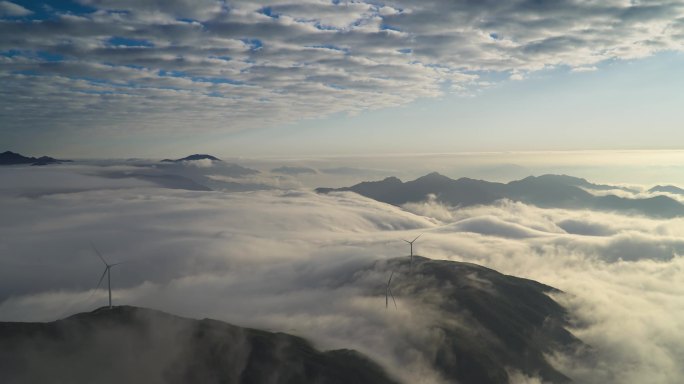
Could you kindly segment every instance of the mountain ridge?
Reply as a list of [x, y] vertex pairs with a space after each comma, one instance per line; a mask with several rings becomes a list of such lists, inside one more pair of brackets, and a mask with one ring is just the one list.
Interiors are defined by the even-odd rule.
[[222, 160], [214, 156], [206, 154], [194, 154], [178, 159], [164, 159], [160, 161], [163, 162], [177, 162], [190, 161], [203, 160], [207, 159], [213, 161], [222, 161]]
[[398, 206], [411, 202], [422, 202], [431, 194], [440, 202], [448, 205], [460, 207], [491, 204], [498, 200], [507, 199], [547, 208], [584, 209], [630, 212], [660, 217], [671, 217], [684, 216], [684, 205], [669, 197], [661, 195], [647, 198], [627, 198], [614, 195], [598, 196], [586, 191], [591, 190], [604, 191], [613, 189], [631, 191], [629, 188], [591, 183], [584, 179], [565, 175], [551, 175], [532, 176], [506, 183], [493, 182], [467, 178], [452, 179], [437, 172], [433, 172], [413, 180], [404, 182], [395, 177], [389, 177], [379, 181], [365, 181], [349, 187], [337, 188], [316, 188], [317, 193], [328, 193], [338, 191], [351, 191], [376, 200]]
[[212, 319], [194, 320], [150, 309], [128, 306], [118, 306], [113, 308], [103, 307], [90, 312], [75, 314], [64, 319], [46, 323], [0, 323], [0, 375], [5, 383], [67, 382], [72, 383], [237, 383], [252, 384], [269, 382], [293, 384], [298, 383], [342, 384], [351, 382], [396, 384], [381, 367], [356, 351], [348, 350], [318, 351], [305, 339], [283, 333], [276, 333], [240, 327]]
[[[389, 274], [393, 273], [392, 290], [400, 304], [407, 297], [426, 306], [415, 309], [429, 313], [429, 308], [439, 308], [439, 315], [428, 327], [439, 332], [444, 336], [425, 351], [426, 359], [432, 359], [432, 367], [442, 375], [447, 382], [490, 384], [509, 384], [511, 368], [532, 377], [539, 376], [543, 382], [564, 383], [573, 381], [546, 360], [546, 355], [555, 352], [575, 354], [587, 346], [566, 329], [569, 325], [569, 313], [549, 295], [562, 294], [560, 290], [537, 281], [504, 274], [492, 269], [472, 263], [430, 259], [425, 257], [414, 255], [411, 262], [407, 256], [376, 262], [373, 268]], [[378, 294], [383, 294], [385, 287], [378, 287]], [[450, 319], [460, 319], [455, 325]]]
[[71, 162], [71, 160], [62, 160], [53, 158], [48, 156], [34, 157], [29, 157], [10, 151], [6, 151], [0, 154], [0, 165], [12, 165], [29, 164], [33, 166], [42, 166], [52, 164], [59, 164], [65, 162]]

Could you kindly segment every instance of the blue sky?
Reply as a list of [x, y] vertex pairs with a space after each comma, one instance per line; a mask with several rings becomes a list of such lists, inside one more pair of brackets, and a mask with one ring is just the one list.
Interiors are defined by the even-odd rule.
[[675, 2], [579, 1], [552, 3], [523, 1], [489, 2], [398, 1], [378, 2], [284, 1], [175, 1], [163, 2], [84, 0], [48, 2], [32, 1], [0, 1], [0, 76], [4, 85], [0, 92], [0, 140], [7, 149], [34, 154], [76, 157], [164, 157], [196, 152], [250, 156], [279, 155], [285, 156], [488, 151], [622, 149], [677, 149], [684, 138], [679, 128], [684, 80], [684, 5]]
[[[505, 81], [471, 96], [454, 95], [414, 102], [404, 106], [348, 116], [341, 114], [330, 118], [299, 122], [285, 127], [249, 131], [232, 135], [229, 141], [236, 144], [230, 151], [246, 155], [241, 149], [261, 145], [270, 153], [284, 155], [301, 154], [320, 155], [328, 152], [355, 155], [380, 152], [386, 154], [509, 151], [647, 149], [680, 149], [684, 138], [684, 132], [681, 128], [684, 81], [684, 55], [668, 51], [645, 59], [611, 62], [600, 65], [596, 71], [574, 73], [564, 69], [551, 70], [535, 73], [523, 81]], [[320, 143], [312, 147], [311, 142]]]

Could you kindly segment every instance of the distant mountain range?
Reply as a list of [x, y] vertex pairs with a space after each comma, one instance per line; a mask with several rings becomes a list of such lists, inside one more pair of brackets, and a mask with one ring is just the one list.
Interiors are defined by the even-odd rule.
[[662, 192], [680, 195], [684, 195], [684, 189], [675, 186], [669, 185], [664, 186], [658, 185], [648, 190], [650, 191], [648, 192], [655, 193]]
[[6, 152], [0, 153], [0, 165], [10, 165], [29, 164], [35, 166], [40, 166], [52, 164], [58, 164], [64, 162], [69, 162], [72, 160], [61, 160], [46, 156], [38, 157], [40, 158], [32, 157], [27, 157], [20, 154], [9, 151], [4, 151]]
[[202, 160], [206, 159], [214, 161], [223, 161], [218, 158], [211, 155], [205, 154], [194, 154], [183, 158], [177, 159], [164, 159], [160, 161], [163, 162], [176, 162], [191, 161]]
[[684, 205], [667, 196], [657, 196], [649, 198], [635, 199], [620, 197], [614, 195], [596, 196], [586, 190], [602, 191], [611, 190], [630, 190], [624, 187], [594, 184], [583, 179], [565, 175], [552, 175], [532, 176], [505, 184], [467, 178], [462, 178], [455, 180], [435, 172], [411, 181], [403, 182], [395, 177], [388, 177], [381, 181], [363, 182], [350, 187], [336, 189], [328, 188], [319, 188], [315, 190], [320, 193], [328, 193], [334, 191], [352, 191], [373, 199], [398, 206], [410, 202], [424, 201], [431, 193], [440, 202], [455, 206], [469, 206], [481, 204], [490, 204], [500, 199], [509, 199], [547, 208], [589, 209], [596, 210], [629, 212], [661, 217], [674, 217], [684, 215]]
[[187, 319], [148, 309], [126, 306], [101, 308], [92, 312], [78, 314], [62, 320], [48, 323], [0, 323], [0, 375], [3, 383], [147, 383], [239, 383], [243, 384], [272, 383], [292, 383], [341, 384], [352, 383], [385, 384], [396, 383], [380, 367], [357, 352], [351, 350], [317, 351], [304, 339], [286, 334], [243, 328], [210, 319], [198, 320]]

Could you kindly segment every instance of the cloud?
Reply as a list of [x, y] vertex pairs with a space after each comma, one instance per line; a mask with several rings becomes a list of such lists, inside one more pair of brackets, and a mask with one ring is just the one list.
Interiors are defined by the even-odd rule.
[[[684, 356], [684, 333], [679, 325], [684, 312], [683, 220], [660, 219], [576, 210], [544, 209], [506, 201], [494, 205], [465, 208], [440, 207], [429, 201], [411, 212], [348, 193], [318, 195], [306, 190], [277, 190], [234, 193], [169, 189], [98, 176], [91, 167], [76, 165], [37, 169], [33, 167], [3, 169], [3, 186], [19, 185], [23, 194], [3, 193], [0, 205], [4, 220], [0, 224], [0, 315], [3, 320], [50, 320], [106, 303], [105, 292], [91, 292], [103, 267], [88, 244], [92, 240], [110, 262], [125, 262], [112, 271], [114, 302], [148, 306], [195, 318], [211, 317], [243, 325], [293, 333], [309, 338], [320, 348], [355, 348], [369, 355], [409, 382], [440, 382], [426, 355], [440, 336], [430, 325], [439, 312], [407, 295], [398, 296], [398, 311], [384, 311], [384, 297], [372, 290], [388, 278], [371, 268], [362, 274], [353, 275], [374, 261], [408, 254], [407, 245], [400, 240], [424, 233], [414, 246], [415, 253], [433, 258], [474, 262], [513, 275], [534, 279], [564, 290], [553, 297], [568, 308], [574, 333], [592, 347], [592, 361], [565, 355], [551, 356], [559, 369], [579, 383], [679, 383], [684, 375], [679, 363]], [[31, 194], [33, 190], [49, 191], [66, 187], [74, 191], [67, 193]], [[533, 382], [537, 379], [513, 373], [518, 382]]]
[[397, 106], [422, 98], [435, 98], [449, 92], [472, 93], [488, 82], [481, 79], [496, 72], [516, 81], [537, 70], [566, 66], [574, 71], [586, 71], [607, 60], [639, 58], [670, 50], [681, 50], [681, 20], [684, 10], [676, 1], [644, 5], [618, 1], [609, 2], [575, 1], [550, 4], [525, 1], [493, 2], [395, 1], [380, 5], [376, 2], [282, 1], [189, 1], [156, 2], [83, 0], [83, 10], [54, 10], [47, 16], [29, 15], [24, 8], [4, 0], [1, 4], [5, 14], [28, 16], [25, 20], [0, 19], [0, 79], [3, 84], [0, 101], [5, 108], [4, 133], [31, 125], [33, 131], [78, 131], [85, 129], [100, 136], [118, 136], [123, 132], [140, 131], [178, 135], [206, 131], [231, 131], [278, 125], [297, 120]]
[[572, 68], [572, 72], [593, 72], [598, 70], [599, 69], [595, 66], [586, 66], [582, 67], [578, 67]]
[[27, 16], [34, 13], [32, 11], [12, 2], [6, 1], [0, 1], [0, 17], [7, 17], [5, 16], [13, 17], [18, 17]]
[[453, 218], [450, 208], [441, 204], [437, 201], [437, 197], [433, 194], [429, 194], [424, 202], [410, 202], [402, 205], [402, 208], [408, 211], [424, 216], [433, 218], [444, 222], [451, 221]]
[[182, 163], [183, 165], [201, 168], [209, 168], [213, 166], [213, 161], [210, 159], [200, 159], [198, 160], [183, 161]]

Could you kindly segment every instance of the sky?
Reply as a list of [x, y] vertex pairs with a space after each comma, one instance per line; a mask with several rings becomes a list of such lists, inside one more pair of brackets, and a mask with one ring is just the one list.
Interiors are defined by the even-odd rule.
[[[684, 205], [683, 195], [648, 191], [656, 184], [684, 185], [684, 132], [681, 128], [684, 81], [684, 2], [664, 0], [422, 0], [418, 1], [220, 0], [0, 0], [0, 151], [80, 160], [41, 167], [19, 165], [0, 168], [0, 321], [49, 321], [105, 304], [105, 291], [92, 289], [103, 270], [91, 242], [112, 262], [125, 262], [112, 272], [114, 302], [151, 307], [194, 318], [209, 317], [245, 326], [292, 333], [308, 338], [319, 348], [356, 348], [408, 382], [440, 383], [429, 356], [435, 344], [421, 331], [435, 327], [439, 311], [399, 290], [397, 310], [389, 315], [376, 288], [387, 277], [366, 269], [356, 284], [330, 284], [337, 276], [357, 272], [371, 264], [407, 255], [404, 239], [422, 235], [415, 252], [426, 257], [475, 263], [507, 274], [533, 279], [560, 289], [552, 298], [569, 310], [570, 330], [595, 350], [593, 365], [563, 354], [548, 356], [553, 365], [581, 383], [684, 383], [684, 328], [680, 325], [684, 314], [684, 220], [623, 213], [539, 207], [506, 200], [476, 207], [446, 207], [428, 194], [424, 200], [393, 207], [352, 193], [316, 194], [313, 187], [340, 187], [396, 175], [406, 182], [434, 170], [455, 179], [464, 176], [504, 182], [544, 173], [563, 173], [616, 187], [590, 193], [640, 199], [664, 195]], [[194, 153], [211, 153], [225, 161], [159, 163], [160, 158], [178, 158]], [[234, 163], [260, 171], [241, 175]], [[513, 383], [539, 383], [538, 378], [523, 378]]]
[[4, 1], [0, 1], [0, 141], [5, 149], [30, 154], [79, 158], [106, 157], [170, 157], [196, 152], [242, 156], [360, 155], [365, 154], [557, 150], [676, 149], [684, 134], [678, 127], [684, 82], [684, 4], [678, 1], [439, 1], [217, 1], [213, 0], [133, 1], [89, 0], [63, 1]]

